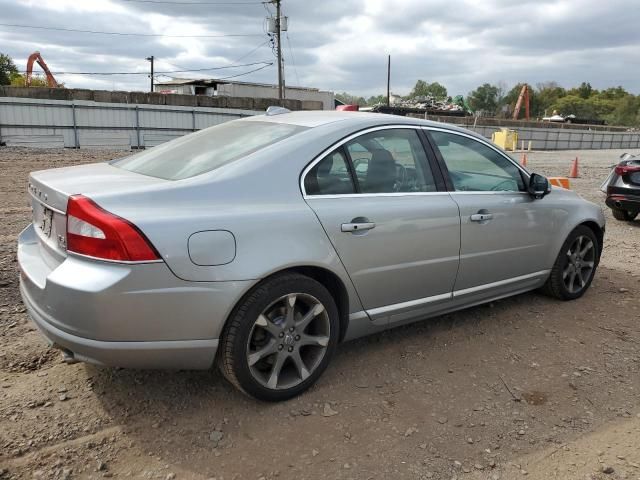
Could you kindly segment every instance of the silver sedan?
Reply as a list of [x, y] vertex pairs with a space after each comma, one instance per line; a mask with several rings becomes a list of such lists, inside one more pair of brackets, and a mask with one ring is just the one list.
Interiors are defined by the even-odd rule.
[[351, 112], [288, 112], [276, 112], [221, 124], [113, 162], [33, 172], [28, 185], [34, 220], [20, 235], [18, 249], [22, 297], [32, 319], [52, 345], [62, 350], [67, 360], [136, 368], [208, 369], [216, 363], [231, 382], [247, 394], [270, 402], [290, 398], [310, 387], [325, 370], [339, 342], [538, 288], [562, 300], [578, 299], [589, 287], [601, 256], [605, 223], [602, 210], [570, 191], [550, 186], [546, 178], [526, 171], [502, 151], [474, 133], [448, 125], [401, 117]]

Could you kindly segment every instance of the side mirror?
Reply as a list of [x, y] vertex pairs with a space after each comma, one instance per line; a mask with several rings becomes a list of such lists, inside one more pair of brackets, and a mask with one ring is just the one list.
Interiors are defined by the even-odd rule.
[[547, 178], [539, 174], [533, 173], [530, 177], [529, 184], [527, 189], [529, 194], [536, 199], [541, 199], [551, 191], [551, 187], [549, 182]]

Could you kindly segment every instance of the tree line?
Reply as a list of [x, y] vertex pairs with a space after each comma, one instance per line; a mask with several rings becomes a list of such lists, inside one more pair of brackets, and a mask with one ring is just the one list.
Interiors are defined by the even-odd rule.
[[[640, 95], [633, 95], [620, 86], [599, 90], [594, 88], [587, 82], [583, 82], [577, 87], [566, 89], [554, 81], [529, 85], [530, 115], [532, 119], [541, 118], [557, 113], [564, 116], [573, 115], [579, 118], [605, 120], [609, 125], [640, 126]], [[494, 117], [510, 117], [524, 83], [520, 83], [509, 89], [503, 84], [484, 83], [469, 93], [466, 99], [469, 106], [476, 114]], [[437, 82], [430, 83], [419, 79], [409, 94], [402, 99], [411, 100], [421, 97], [430, 96], [439, 101], [451, 99], [445, 86]], [[367, 98], [356, 96], [344, 92], [336, 95], [338, 99], [346, 103], [368, 106], [386, 102], [386, 95], [371, 96]]]

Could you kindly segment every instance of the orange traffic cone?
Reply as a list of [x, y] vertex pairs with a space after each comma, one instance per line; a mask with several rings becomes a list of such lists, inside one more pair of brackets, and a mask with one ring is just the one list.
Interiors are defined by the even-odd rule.
[[570, 178], [578, 178], [579, 176], [578, 162], [578, 158], [577, 156], [573, 162], [572, 161], [570, 172], [568, 176]]
[[526, 168], [527, 166], [527, 157], [526, 153], [523, 153], [521, 161], [521, 165]]

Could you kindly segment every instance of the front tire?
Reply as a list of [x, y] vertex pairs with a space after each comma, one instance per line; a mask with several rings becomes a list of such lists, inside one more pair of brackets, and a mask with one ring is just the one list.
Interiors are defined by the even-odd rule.
[[626, 210], [616, 209], [612, 209], [612, 212], [613, 216], [616, 220], [623, 221], [631, 221], [635, 219], [638, 214], [638, 212], [631, 212]]
[[314, 384], [326, 368], [337, 346], [339, 334], [339, 314], [334, 300], [326, 288], [314, 279], [298, 274], [282, 274], [266, 280], [255, 288], [241, 300], [229, 319], [223, 333], [220, 346], [219, 367], [226, 378], [235, 386], [248, 395], [263, 401], [282, 401], [298, 395]]
[[542, 288], [543, 293], [562, 300], [573, 300], [581, 297], [588, 289], [592, 281], [599, 262], [600, 249], [598, 240], [594, 232], [588, 227], [581, 225], [574, 229], [566, 239], [554, 264], [548, 280]]

